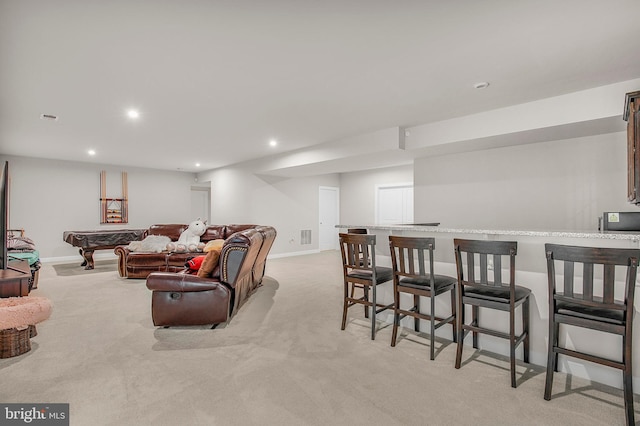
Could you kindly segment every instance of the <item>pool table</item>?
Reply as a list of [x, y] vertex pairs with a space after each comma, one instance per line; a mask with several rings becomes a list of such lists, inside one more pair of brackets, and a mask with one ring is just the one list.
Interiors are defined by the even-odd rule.
[[119, 245], [124, 245], [134, 241], [141, 240], [147, 230], [145, 229], [115, 229], [113, 230], [70, 231], [63, 232], [63, 240], [75, 247], [79, 247], [79, 252], [84, 260], [81, 266], [85, 266], [85, 269], [94, 269], [93, 251], [97, 250], [112, 249]]

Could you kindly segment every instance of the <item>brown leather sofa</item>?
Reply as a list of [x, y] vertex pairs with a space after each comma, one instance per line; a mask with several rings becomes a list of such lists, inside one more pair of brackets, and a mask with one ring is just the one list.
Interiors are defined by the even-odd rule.
[[[151, 272], [158, 271], [178, 272], [182, 270], [187, 260], [197, 254], [192, 252], [180, 253], [164, 251], [160, 253], [140, 252], [131, 252], [126, 244], [117, 247], [113, 250], [118, 257], [118, 270], [120, 277], [129, 278], [146, 278]], [[236, 232], [256, 227], [258, 225], [248, 224], [233, 224], [229, 225], [209, 225], [204, 233], [200, 238], [201, 242], [207, 242], [216, 239], [226, 239]], [[188, 228], [188, 224], [154, 224], [140, 237], [143, 239], [150, 235], [161, 235], [170, 237], [172, 241], [177, 241], [181, 233]]]
[[154, 325], [163, 326], [216, 325], [227, 321], [244, 303], [261, 283], [264, 276], [267, 255], [276, 237], [276, 230], [269, 226], [259, 226], [237, 232], [227, 238], [222, 248], [218, 265], [210, 278], [204, 278], [184, 272], [153, 272], [148, 275], [146, 285], [152, 292], [152, 316]]

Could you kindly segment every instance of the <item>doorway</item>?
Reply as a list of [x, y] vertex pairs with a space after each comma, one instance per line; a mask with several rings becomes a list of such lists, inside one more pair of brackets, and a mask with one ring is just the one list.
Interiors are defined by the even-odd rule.
[[191, 186], [191, 220], [195, 220], [199, 218], [209, 224], [210, 224], [211, 199], [210, 192], [211, 192], [209, 187], [201, 186]]
[[338, 248], [338, 230], [335, 226], [339, 224], [339, 188], [335, 187], [327, 187], [321, 186], [319, 189], [319, 250], [333, 250]]

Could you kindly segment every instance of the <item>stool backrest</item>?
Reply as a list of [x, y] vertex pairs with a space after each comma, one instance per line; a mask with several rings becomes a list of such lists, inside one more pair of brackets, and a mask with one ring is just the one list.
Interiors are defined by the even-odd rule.
[[[492, 241], [476, 240], [454, 239], [454, 245], [458, 280], [461, 285], [480, 286], [515, 286], [515, 257], [517, 253], [517, 242], [513, 241]], [[509, 274], [508, 281], [504, 282], [502, 275], [502, 256], [509, 256]], [[493, 278], [491, 281], [489, 269], [493, 269]], [[479, 278], [476, 272], [476, 266], [479, 266]], [[464, 256], [466, 263], [462, 260]]]
[[395, 277], [399, 277], [418, 278], [426, 276], [431, 276], [432, 283], [434, 279], [433, 271], [434, 267], [433, 253], [435, 246], [435, 238], [427, 237], [413, 237], [389, 236], [389, 242], [392, 260], [392, 265]]
[[[626, 312], [629, 319], [633, 309], [627, 310], [627, 306], [633, 306], [633, 302], [638, 262], [640, 255], [640, 250], [636, 249], [601, 248], [570, 246], [553, 244], [545, 244], [547, 263], [550, 301], [566, 301], [597, 309], [612, 309]], [[563, 263], [562, 284], [556, 283], [556, 262]], [[579, 271], [580, 266], [576, 267], [576, 263], [582, 264], [582, 279], [576, 279]], [[625, 278], [616, 280], [616, 269], [621, 273], [625, 273]], [[620, 296], [616, 300], [616, 293]]]
[[370, 271], [375, 269], [375, 255], [376, 235], [362, 234], [351, 234], [339, 233], [339, 240], [343, 263], [343, 268], [346, 274], [350, 270], [357, 270]]

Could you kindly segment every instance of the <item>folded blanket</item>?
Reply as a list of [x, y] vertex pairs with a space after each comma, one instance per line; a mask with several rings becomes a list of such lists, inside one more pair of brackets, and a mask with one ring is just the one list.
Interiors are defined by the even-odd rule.
[[39, 251], [35, 250], [33, 251], [9, 251], [8, 256], [9, 260], [18, 259], [27, 260], [32, 270], [36, 270], [40, 269]]

